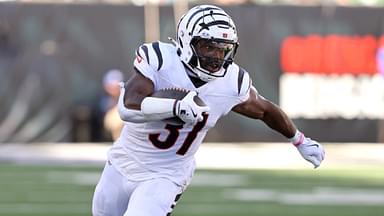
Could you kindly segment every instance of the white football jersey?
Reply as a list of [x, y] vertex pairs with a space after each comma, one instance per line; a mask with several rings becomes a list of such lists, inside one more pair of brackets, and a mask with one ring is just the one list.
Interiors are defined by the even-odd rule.
[[200, 97], [210, 109], [209, 114], [205, 116], [203, 121], [193, 125], [176, 126], [167, 124], [162, 121], [155, 121], [143, 123], [136, 123], [126, 122], [119, 138], [114, 144], [108, 154], [108, 158], [123, 175], [132, 180], [141, 180], [150, 179], [156, 177], [163, 177], [168, 178], [180, 185], [184, 185], [188, 184], [193, 174], [195, 167], [194, 155], [202, 142], [207, 132], [210, 128], [214, 127], [219, 118], [227, 114], [236, 105], [243, 102], [248, 99], [251, 82], [250, 78], [247, 72], [234, 63], [227, 68], [228, 71], [224, 77], [213, 80], [199, 87], [195, 87], [187, 73], [186, 68], [180, 60], [175, 46], [171, 44], [159, 42], [155, 42], [141, 45], [136, 52], [136, 57], [134, 64], [135, 70], [148, 78], [153, 82], [155, 91], [166, 88], [171, 88], [176, 87], [196, 91]]

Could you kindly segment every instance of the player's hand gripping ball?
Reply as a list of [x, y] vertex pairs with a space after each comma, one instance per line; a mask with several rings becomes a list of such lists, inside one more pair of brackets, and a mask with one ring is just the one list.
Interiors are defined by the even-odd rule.
[[[155, 92], [151, 95], [151, 97], [164, 98], [168, 98], [175, 99], [179, 102], [185, 98], [190, 91], [185, 89], [179, 88], [166, 88]], [[169, 124], [176, 125], [183, 125], [185, 122], [176, 114], [176, 116], [171, 118], [164, 119], [163, 121]], [[202, 107], [206, 107], [206, 105], [202, 99], [197, 95], [196, 94], [193, 98], [193, 102], [197, 105]]]

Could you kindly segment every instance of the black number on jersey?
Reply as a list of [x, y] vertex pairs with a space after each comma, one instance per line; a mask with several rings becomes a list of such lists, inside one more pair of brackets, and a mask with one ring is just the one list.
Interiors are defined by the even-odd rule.
[[[151, 134], [149, 135], [149, 139], [152, 143], [155, 146], [160, 149], [167, 149], [172, 147], [176, 142], [179, 135], [179, 130], [184, 126], [179, 126], [167, 124], [165, 127], [169, 132], [169, 134], [165, 140], [164, 141], [160, 141], [159, 139], [160, 133], [155, 134]], [[206, 123], [208, 118], [208, 114], [203, 114], [203, 121], [197, 123], [193, 128], [188, 134], [182, 145], [178, 150], [176, 153], [180, 155], [184, 155], [186, 153], [197, 136], [197, 133], [202, 130]]]

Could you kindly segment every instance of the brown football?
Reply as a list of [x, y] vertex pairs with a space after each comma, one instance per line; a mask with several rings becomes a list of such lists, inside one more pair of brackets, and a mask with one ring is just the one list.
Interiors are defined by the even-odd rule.
[[[182, 99], [188, 94], [189, 90], [184, 89], [180, 88], [166, 88], [157, 91], [152, 94], [151, 97], [166, 98], [168, 98], [180, 100]], [[163, 121], [169, 124], [176, 125], [183, 125], [184, 123], [179, 117], [175, 116], [175, 117], [164, 119]], [[196, 96], [194, 98], [195, 103], [200, 106], [204, 106], [206, 105], [202, 99], [200, 97]]]

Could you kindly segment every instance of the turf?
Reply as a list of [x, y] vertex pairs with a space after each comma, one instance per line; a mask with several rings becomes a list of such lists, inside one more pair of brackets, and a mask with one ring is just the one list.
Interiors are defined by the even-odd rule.
[[[384, 216], [384, 166], [375, 168], [301, 170], [198, 170], [191, 185], [183, 195], [172, 215], [179, 216], [251, 216], [255, 215], [266, 216], [326, 216], [331, 215], [344, 216]], [[91, 215], [90, 209], [93, 190], [101, 172], [102, 166], [34, 165], [0, 164], [0, 215], [8, 216], [85, 216]]]

